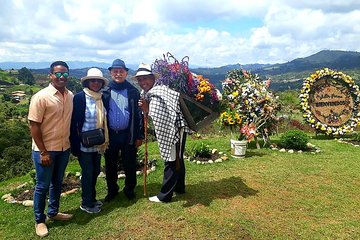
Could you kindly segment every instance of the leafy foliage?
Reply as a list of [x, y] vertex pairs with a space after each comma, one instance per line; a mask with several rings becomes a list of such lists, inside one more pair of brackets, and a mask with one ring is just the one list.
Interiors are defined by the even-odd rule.
[[354, 133], [351, 137], [352, 140], [356, 141], [360, 141], [360, 133], [356, 132], [357, 133]]
[[23, 175], [31, 169], [33, 165], [31, 159], [31, 140], [29, 128], [25, 122], [18, 121], [12, 120], [14, 121], [9, 121], [0, 123], [0, 180], [2, 180], [16, 176]]
[[307, 134], [300, 130], [290, 130], [281, 135], [280, 140], [280, 146], [285, 148], [287, 149], [302, 150], [306, 150], [308, 141], [309, 141], [309, 138]]
[[196, 142], [188, 152], [188, 156], [192, 159], [199, 157], [202, 158], [207, 158], [211, 156], [211, 150], [209, 146], [203, 142]]
[[83, 88], [79, 80], [75, 78], [71, 77], [68, 80], [67, 84], [67, 88], [75, 94], [81, 91]]
[[33, 85], [35, 83], [35, 79], [33, 75], [30, 70], [25, 67], [21, 68], [18, 72], [18, 79], [24, 83], [29, 85]]
[[31, 170], [33, 166], [33, 162], [31, 160], [31, 148], [22, 146], [10, 146], [5, 149], [2, 154], [3, 158], [1, 159], [0, 160], [0, 179], [1, 181], [15, 176], [19, 176], [24, 175], [30, 171], [28, 170]]

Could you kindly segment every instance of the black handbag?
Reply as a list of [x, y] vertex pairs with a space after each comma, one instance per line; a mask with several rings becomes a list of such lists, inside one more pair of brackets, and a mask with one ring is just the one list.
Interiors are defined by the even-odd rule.
[[104, 130], [100, 128], [99, 129], [95, 129], [87, 131], [81, 132], [80, 134], [80, 138], [82, 143], [84, 147], [92, 147], [96, 145], [100, 145], [104, 143], [105, 141]]

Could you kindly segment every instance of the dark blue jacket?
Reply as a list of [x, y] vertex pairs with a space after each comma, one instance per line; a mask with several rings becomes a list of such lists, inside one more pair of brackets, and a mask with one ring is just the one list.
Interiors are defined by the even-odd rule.
[[[140, 94], [138, 89], [133, 86], [134, 85], [129, 84], [129, 87], [127, 88], [128, 92], [128, 103], [130, 115], [129, 121], [128, 132], [128, 144], [133, 145], [135, 144], [135, 140], [140, 140], [144, 139], [144, 132], [142, 112], [140, 108], [138, 106], [138, 102], [140, 98]], [[109, 104], [111, 96], [110, 92], [111, 88], [110, 87], [106, 87], [103, 91], [103, 103], [108, 113], [109, 111]], [[109, 126], [109, 119], [108, 121], [108, 128]]]
[[83, 125], [85, 120], [86, 100], [84, 91], [81, 91], [75, 95], [73, 99], [73, 109], [71, 121], [70, 131], [70, 135], [71, 153], [75, 156], [79, 156], [80, 150], [80, 139], [79, 134], [82, 130]]

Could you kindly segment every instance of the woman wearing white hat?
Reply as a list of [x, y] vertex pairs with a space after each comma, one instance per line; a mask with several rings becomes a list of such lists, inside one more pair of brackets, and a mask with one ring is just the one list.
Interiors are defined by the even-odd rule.
[[[88, 213], [97, 213], [101, 211], [100, 207], [103, 205], [101, 201], [96, 200], [96, 186], [97, 178], [100, 172], [100, 165], [101, 155], [106, 150], [109, 141], [107, 124], [106, 111], [103, 104], [101, 90], [104, 86], [108, 84], [108, 80], [103, 77], [103, 73], [97, 68], [90, 68], [87, 72], [87, 76], [80, 79], [84, 89], [75, 95], [73, 100], [74, 106], [72, 117], [70, 138], [71, 144], [71, 151], [73, 155], [77, 156], [82, 170], [81, 184], [82, 192], [82, 202], [80, 206], [80, 209]], [[88, 146], [81, 141], [80, 133], [98, 128], [103, 129], [105, 137], [104, 143], [100, 145]]]

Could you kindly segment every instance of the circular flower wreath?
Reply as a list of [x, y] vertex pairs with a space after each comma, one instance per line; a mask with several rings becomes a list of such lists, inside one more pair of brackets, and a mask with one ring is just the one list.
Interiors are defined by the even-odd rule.
[[[319, 70], [312, 74], [304, 81], [300, 96], [301, 100], [301, 108], [304, 113], [303, 116], [310, 125], [317, 130], [323, 132], [328, 135], [343, 135], [346, 133], [352, 132], [355, 126], [360, 123], [360, 114], [358, 110], [358, 106], [360, 101], [360, 93], [359, 88], [351, 77], [343, 73], [332, 70], [328, 68], [323, 69]], [[308, 102], [309, 98], [309, 94], [312, 86], [317, 80], [321, 79], [326, 76], [343, 81], [344, 84], [348, 86], [350, 92], [354, 98], [354, 108], [351, 116], [349, 120], [344, 124], [338, 127], [330, 126], [317, 120], [312, 113]]]

